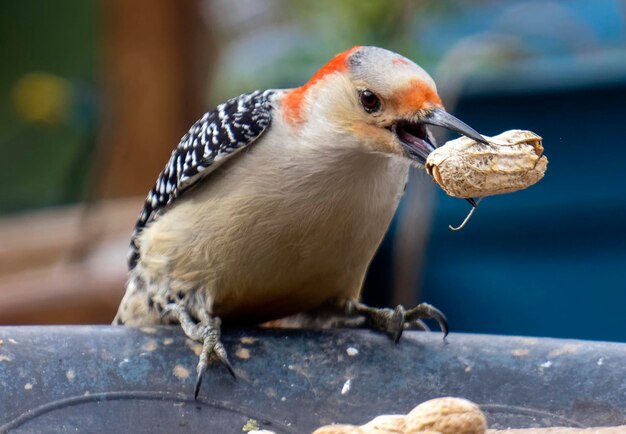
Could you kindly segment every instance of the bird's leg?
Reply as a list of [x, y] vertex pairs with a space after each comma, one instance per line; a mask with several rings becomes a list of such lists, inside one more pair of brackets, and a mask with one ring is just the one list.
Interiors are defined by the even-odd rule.
[[197, 374], [194, 392], [194, 397], [197, 399], [203, 376], [208, 367], [209, 357], [214, 356], [224, 364], [232, 376], [236, 379], [235, 373], [228, 359], [226, 350], [220, 340], [221, 332], [221, 320], [217, 317], [212, 316], [205, 312], [199, 323], [195, 323], [188, 311], [177, 303], [169, 303], [163, 309], [162, 314], [162, 318], [169, 316], [175, 318], [181, 326], [184, 332], [190, 339], [202, 343], [202, 349], [197, 367]]
[[421, 319], [435, 319], [444, 333], [444, 338], [448, 333], [448, 327], [447, 320], [444, 314], [439, 310], [427, 303], [422, 303], [407, 311], [402, 305], [398, 305], [395, 309], [383, 308], [373, 308], [354, 300], [348, 300], [345, 305], [345, 309], [341, 319], [335, 320], [335, 325], [339, 326], [358, 327], [364, 326], [384, 332], [397, 342], [400, 338], [404, 329], [415, 329], [430, 330]]

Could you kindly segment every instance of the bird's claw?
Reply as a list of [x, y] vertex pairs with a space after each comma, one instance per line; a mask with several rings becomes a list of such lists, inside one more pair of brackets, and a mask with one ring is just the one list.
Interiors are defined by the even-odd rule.
[[427, 303], [421, 303], [405, 313], [406, 320], [405, 324], [406, 328], [412, 328], [417, 327], [423, 329], [430, 330], [422, 320], [423, 318], [436, 320], [441, 330], [444, 334], [444, 340], [449, 332], [448, 322], [446, 317], [442, 311]]
[[208, 368], [210, 356], [215, 356], [221, 363], [225, 365], [231, 375], [236, 379], [234, 370], [228, 359], [226, 350], [220, 339], [221, 335], [221, 321], [218, 317], [214, 317], [206, 314], [204, 320], [198, 323], [195, 323], [188, 311], [181, 306], [175, 303], [170, 303], [163, 307], [161, 314], [162, 320], [169, 315], [174, 316], [180, 324], [184, 332], [190, 339], [202, 343], [202, 350], [199, 357], [196, 380], [194, 390], [194, 397], [196, 400], [200, 390], [203, 377]]
[[422, 303], [407, 311], [402, 305], [398, 305], [395, 309], [383, 308], [372, 308], [360, 303], [351, 302], [347, 307], [346, 312], [349, 317], [360, 316], [364, 317], [366, 324], [372, 328], [385, 332], [397, 343], [405, 329], [418, 329], [429, 331], [429, 327], [424, 323], [423, 319], [433, 319], [437, 321], [445, 338], [449, 331], [446, 317], [440, 310], [431, 305], [426, 303]]
[[210, 326], [203, 326], [204, 331], [201, 334], [201, 339], [203, 343], [202, 351], [200, 355], [196, 371], [197, 372], [195, 385], [194, 388], [194, 399], [197, 399], [204, 374], [207, 370], [209, 365], [209, 357], [214, 356], [227, 368], [233, 379], [237, 379], [233, 368], [229, 360], [225, 349], [219, 338], [220, 334], [219, 328], [217, 328]]
[[389, 319], [387, 332], [394, 342], [398, 342], [401, 336], [404, 329], [405, 320], [405, 316], [406, 312], [402, 305], [398, 305], [393, 311]]

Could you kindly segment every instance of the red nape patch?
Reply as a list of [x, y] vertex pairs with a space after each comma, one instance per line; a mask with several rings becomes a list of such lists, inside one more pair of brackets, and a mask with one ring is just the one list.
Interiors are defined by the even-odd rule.
[[346, 71], [348, 67], [347, 61], [349, 56], [355, 51], [362, 47], [356, 46], [337, 55], [316, 72], [304, 85], [291, 91], [284, 96], [282, 102], [285, 119], [290, 123], [296, 123], [302, 121], [302, 106], [304, 99], [306, 93], [311, 86], [326, 76], [333, 73]]

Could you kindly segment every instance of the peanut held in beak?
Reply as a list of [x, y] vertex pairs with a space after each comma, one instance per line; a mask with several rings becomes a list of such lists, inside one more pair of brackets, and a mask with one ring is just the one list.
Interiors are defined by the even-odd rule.
[[450, 141], [430, 154], [425, 165], [426, 170], [448, 195], [461, 198], [481, 197], [512, 192], [527, 188], [542, 179], [547, 168], [548, 159], [543, 155], [542, 138], [530, 131], [518, 130], [510, 130], [488, 139], [489, 145], [464, 137]]

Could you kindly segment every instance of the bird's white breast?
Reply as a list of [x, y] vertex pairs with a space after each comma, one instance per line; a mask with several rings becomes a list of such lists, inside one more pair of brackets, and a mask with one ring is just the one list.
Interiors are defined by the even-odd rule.
[[295, 136], [286, 125], [277, 120], [272, 126], [274, 133], [266, 136], [212, 174], [196, 189], [189, 192], [142, 233], [140, 240], [141, 258], [140, 270], [150, 269], [150, 275], [167, 280], [169, 291], [199, 291], [210, 312], [222, 317], [263, 321], [311, 309], [330, 299], [357, 297], [367, 268], [390, 222], [406, 184], [409, 162], [399, 158], [367, 153], [338, 135], [333, 143], [316, 144], [311, 136]]

